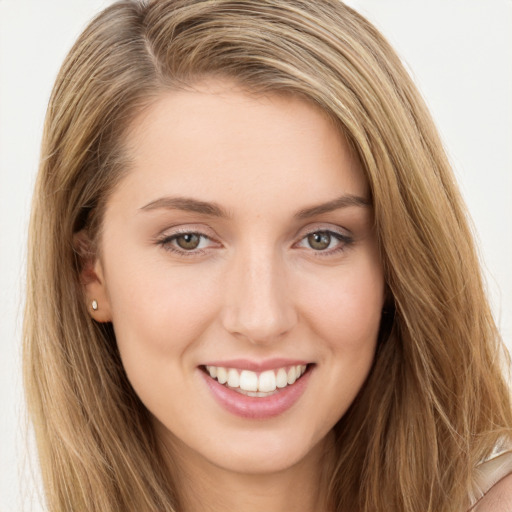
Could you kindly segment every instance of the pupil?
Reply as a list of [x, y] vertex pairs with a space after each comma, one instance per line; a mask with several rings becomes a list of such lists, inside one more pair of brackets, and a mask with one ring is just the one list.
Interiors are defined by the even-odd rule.
[[195, 234], [186, 234], [179, 236], [176, 240], [180, 248], [188, 250], [192, 250], [196, 248], [199, 244], [200, 240], [199, 236]]
[[308, 241], [310, 245], [313, 249], [320, 250], [324, 250], [330, 245], [331, 237], [328, 233], [323, 233], [319, 232], [317, 233], [313, 233], [308, 236]]

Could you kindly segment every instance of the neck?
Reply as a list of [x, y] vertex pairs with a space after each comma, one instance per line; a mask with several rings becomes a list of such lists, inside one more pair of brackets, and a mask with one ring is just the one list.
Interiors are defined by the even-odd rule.
[[216, 466], [206, 461], [194, 452], [182, 453], [178, 461], [174, 457], [174, 466], [180, 469], [172, 471], [172, 476], [177, 488], [180, 502], [180, 512], [223, 512], [227, 510], [242, 510], [246, 512], [281, 512], [286, 509], [296, 512], [316, 512], [329, 510], [326, 501], [328, 479], [326, 474], [326, 468], [331, 467], [332, 460], [331, 440], [329, 435], [300, 461], [288, 468], [277, 472], [261, 474], [237, 473]]

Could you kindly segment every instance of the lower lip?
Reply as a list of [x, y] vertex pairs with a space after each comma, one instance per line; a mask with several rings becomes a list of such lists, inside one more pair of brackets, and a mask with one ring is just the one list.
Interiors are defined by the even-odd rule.
[[223, 385], [200, 369], [200, 372], [217, 402], [230, 413], [244, 418], [255, 419], [268, 419], [282, 414], [293, 406], [303, 394], [305, 390], [312, 372], [312, 368], [308, 367], [307, 371], [293, 384], [279, 390], [278, 387], [278, 392], [266, 397], [252, 397], [242, 394]]

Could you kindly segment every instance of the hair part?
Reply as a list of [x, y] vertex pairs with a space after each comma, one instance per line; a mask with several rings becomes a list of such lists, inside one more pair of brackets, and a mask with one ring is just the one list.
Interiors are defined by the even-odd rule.
[[[304, 0], [157, 0], [142, 2], [124, 0], [109, 6], [91, 22], [69, 53], [58, 76], [48, 108], [29, 234], [28, 286], [24, 330], [24, 378], [29, 411], [34, 424], [49, 510], [130, 511], [178, 510], [179, 497], [169, 477], [169, 470], [150, 425], [148, 413], [130, 386], [123, 369], [111, 324], [96, 324], [89, 316], [80, 279], [81, 264], [100, 249], [97, 245], [105, 206], [113, 189], [131, 167], [124, 141], [133, 121], [164, 92], [192, 87], [203, 79], [228, 78], [255, 94], [294, 94], [313, 102], [334, 121], [361, 159], [370, 187], [389, 298], [373, 369], [363, 389], [337, 426], [336, 462], [330, 478], [329, 499], [333, 510], [439, 512], [461, 509], [471, 491], [472, 468], [488, 454], [501, 436], [509, 435], [512, 423], [509, 395], [500, 367], [501, 341], [488, 307], [466, 213], [448, 162], [427, 109], [398, 57], [377, 30], [357, 13], [337, 0], [308, 1]], [[77, 252], [76, 235], [85, 232], [90, 243]]]

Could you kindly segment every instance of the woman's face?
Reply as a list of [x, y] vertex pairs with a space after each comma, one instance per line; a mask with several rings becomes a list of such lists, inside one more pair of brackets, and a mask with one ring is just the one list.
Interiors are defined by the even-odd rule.
[[101, 255], [94, 265], [94, 278], [87, 286], [88, 298], [98, 300], [99, 310], [91, 313], [98, 321], [112, 321], [125, 371], [135, 391], [152, 414], [159, 437], [178, 454], [205, 466], [212, 465], [240, 473], [278, 471], [295, 465], [314, 450], [344, 414], [364, 382], [372, 365], [384, 296], [383, 274], [372, 224], [368, 186], [360, 166], [344, 139], [318, 108], [294, 96], [252, 96], [227, 82], [209, 81], [188, 92], [167, 92], [134, 124], [127, 141], [132, 167], [108, 200], [101, 239]]

